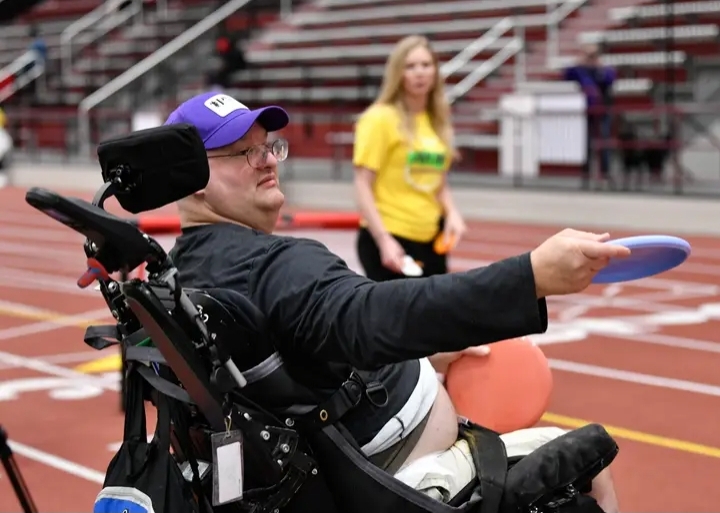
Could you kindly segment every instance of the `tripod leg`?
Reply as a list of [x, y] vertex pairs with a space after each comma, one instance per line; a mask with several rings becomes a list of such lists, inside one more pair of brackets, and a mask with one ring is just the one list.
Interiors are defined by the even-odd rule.
[[37, 513], [37, 509], [33, 501], [26, 484], [23, 479], [19, 468], [16, 463], [12, 452], [9, 446], [7, 435], [4, 429], [0, 425], [0, 458], [24, 513]]
[[[121, 370], [120, 369], [121, 377], [120, 402], [120, 408], [122, 412], [125, 412], [126, 394], [126, 374], [127, 368], [126, 353], [124, 344], [120, 344]], [[127, 268], [123, 268], [120, 272], [120, 281], [124, 283], [129, 280], [129, 273]]]

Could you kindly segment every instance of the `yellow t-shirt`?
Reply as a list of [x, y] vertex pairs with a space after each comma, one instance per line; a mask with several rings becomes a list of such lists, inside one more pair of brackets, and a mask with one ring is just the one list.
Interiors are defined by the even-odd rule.
[[415, 115], [415, 137], [411, 144], [407, 143], [400, 129], [400, 117], [395, 107], [387, 105], [375, 105], [362, 114], [356, 125], [354, 146], [353, 165], [375, 171], [374, 195], [377, 208], [386, 230], [394, 235], [420, 242], [430, 242], [437, 233], [439, 220], [442, 214], [442, 208], [437, 196], [451, 162], [451, 156], [448, 148], [436, 134], [426, 113]]

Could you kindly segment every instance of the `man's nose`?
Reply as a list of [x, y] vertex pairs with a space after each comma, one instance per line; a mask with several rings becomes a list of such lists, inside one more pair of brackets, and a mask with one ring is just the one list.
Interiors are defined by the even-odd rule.
[[266, 157], [265, 166], [267, 168], [271, 168], [275, 169], [278, 165], [278, 161], [274, 154], [272, 152], [268, 152]]

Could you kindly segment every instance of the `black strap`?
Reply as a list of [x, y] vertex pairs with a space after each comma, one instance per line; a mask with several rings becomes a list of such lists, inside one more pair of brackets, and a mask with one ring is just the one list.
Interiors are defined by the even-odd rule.
[[[101, 350], [111, 346], [119, 344], [122, 339], [122, 336], [118, 324], [112, 325], [95, 325], [87, 327], [84, 337], [84, 342], [89, 346], [97, 350]], [[141, 342], [147, 338], [146, 331], [142, 328], [129, 335], [125, 339], [125, 345], [133, 346]]]
[[167, 364], [165, 359], [158, 348], [154, 347], [130, 346], [125, 349], [125, 359], [129, 361], [150, 362], [166, 365]]
[[332, 396], [298, 419], [303, 427], [311, 429], [320, 429], [329, 424], [333, 424], [338, 421], [346, 414], [357, 406], [364, 397], [374, 404], [379, 407], [385, 406], [388, 400], [387, 391], [382, 384], [374, 382], [367, 384], [356, 371], [352, 371], [350, 376]]
[[480, 483], [482, 500], [479, 513], [498, 513], [503, 496], [508, 466], [506, 448], [498, 433], [471, 423], [466, 429], [471, 438], [470, 442], [477, 474]]
[[132, 365], [127, 371], [126, 382], [125, 404], [124, 405], [125, 412], [123, 441], [147, 441], [147, 435], [146, 418], [144, 404], [143, 383], [139, 376], [134, 375], [134, 369]]
[[200, 478], [199, 465], [195, 453], [193, 443], [189, 435], [190, 425], [187, 421], [186, 412], [182, 409], [180, 404], [167, 400], [171, 407], [171, 419], [175, 427], [174, 432], [176, 438], [181, 447], [182, 454], [189, 464], [192, 471], [191, 485], [195, 493], [197, 502], [202, 513], [212, 513], [212, 509], [208, 503], [206, 495], [203, 490], [202, 484]]
[[99, 325], [95, 326], [88, 326], [84, 336], [84, 342], [89, 346], [95, 349], [100, 350], [118, 344], [121, 338], [117, 325]]
[[194, 404], [186, 390], [162, 378], [153, 372], [150, 368], [145, 365], [138, 363], [136, 369], [141, 376], [154, 388], [160, 393], [182, 402], [189, 404]]
[[148, 338], [149, 338], [144, 328], [141, 328], [127, 336], [124, 340], [124, 345], [129, 346], [134, 346], [138, 344]]

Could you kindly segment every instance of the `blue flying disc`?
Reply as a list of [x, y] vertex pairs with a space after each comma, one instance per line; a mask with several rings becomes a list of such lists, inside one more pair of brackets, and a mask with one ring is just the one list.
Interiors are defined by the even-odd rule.
[[687, 259], [691, 251], [691, 245], [683, 239], [677, 237], [661, 235], [645, 235], [617, 239], [606, 242], [609, 244], [625, 246], [632, 251], [629, 257], [612, 259], [606, 267], [597, 273], [592, 282], [597, 284], [622, 282], [636, 280], [656, 275], [677, 267]]

